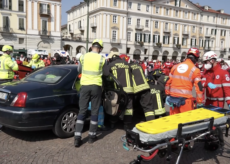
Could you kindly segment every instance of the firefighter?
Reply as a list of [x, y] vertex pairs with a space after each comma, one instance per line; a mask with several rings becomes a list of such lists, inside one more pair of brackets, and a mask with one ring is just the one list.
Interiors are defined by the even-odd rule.
[[195, 65], [195, 64], [198, 60], [200, 56], [200, 51], [196, 48], [190, 48], [187, 54], [187, 59], [183, 62], [173, 67], [173, 68], [170, 73], [169, 79], [166, 84], [165, 89], [165, 91], [168, 96], [166, 100], [167, 105], [171, 106], [170, 113], [170, 115], [192, 110], [194, 107], [194, 102], [192, 93], [193, 85], [195, 86], [197, 97], [197, 105], [198, 107], [202, 106], [203, 96], [202, 97], [203, 91], [202, 93], [203, 88], [202, 87], [200, 71]]
[[152, 78], [150, 78], [151, 80], [149, 82], [150, 87], [151, 99], [153, 102], [153, 109], [155, 114], [155, 118], [158, 118], [166, 116], [165, 103], [166, 96], [165, 91], [165, 85], [169, 77], [164, 75], [162, 71], [159, 69], [157, 69], [152, 72]]
[[14, 77], [14, 72], [12, 71], [18, 71], [18, 65], [15, 60], [14, 62], [13, 62], [10, 55], [11, 55], [12, 51], [13, 53], [13, 48], [11, 46], [7, 45], [3, 46], [2, 50], [4, 54], [0, 57], [0, 84], [12, 81]]
[[77, 119], [75, 132], [74, 143], [75, 147], [80, 147], [80, 146], [82, 142], [81, 137], [85, 119], [87, 114], [89, 103], [91, 100], [91, 116], [90, 127], [88, 135], [89, 135], [88, 139], [88, 143], [92, 143], [96, 141], [97, 139], [96, 133], [98, 125], [98, 111], [101, 103], [102, 89], [102, 78], [103, 68], [105, 64], [105, 60], [100, 54], [103, 48], [103, 44], [102, 40], [96, 39], [95, 39], [92, 44], [92, 51], [81, 56], [80, 59], [80, 64], [78, 67], [78, 73], [82, 73], [80, 81], [81, 86], [80, 93], [79, 105], [80, 109]]
[[204, 75], [202, 81], [204, 88], [206, 88], [206, 101], [205, 105], [210, 105], [210, 104], [215, 106], [222, 107], [223, 109], [224, 105], [225, 101], [226, 101], [230, 109], [230, 80], [229, 73], [225, 70], [222, 69], [220, 63], [218, 63], [216, 53], [212, 51], [208, 51], [210, 52], [205, 53], [203, 57], [203, 60], [205, 64], [204, 67], [206, 71], [205, 70]]
[[[104, 68], [103, 73], [105, 76], [110, 76], [108, 75], [113, 74], [121, 84], [123, 88], [123, 89], [128, 95], [128, 103], [126, 107], [125, 108], [123, 122], [124, 120], [124, 129], [126, 130], [131, 128], [132, 119], [133, 115], [133, 96], [134, 92], [132, 80], [131, 70], [129, 64], [125, 61], [127, 60], [122, 60], [117, 52], [111, 52], [108, 57], [109, 58], [109, 62], [108, 63]], [[117, 121], [117, 117], [112, 117], [110, 120], [111, 123], [111, 127], [114, 128], [114, 126]]]
[[42, 68], [40, 67], [45, 67], [45, 65], [43, 61], [44, 60], [40, 60], [40, 56], [38, 54], [34, 54], [31, 61], [30, 62], [27, 66], [32, 68], [33, 69]]
[[136, 99], [137, 100], [139, 101], [141, 106], [144, 111], [145, 117], [147, 122], [148, 121], [152, 120], [155, 118], [153, 108], [153, 103], [151, 99], [150, 88], [148, 83], [145, 77], [144, 72], [142, 68], [139, 64], [135, 63], [131, 63], [133, 64], [130, 64], [131, 69], [132, 77], [134, 92]]

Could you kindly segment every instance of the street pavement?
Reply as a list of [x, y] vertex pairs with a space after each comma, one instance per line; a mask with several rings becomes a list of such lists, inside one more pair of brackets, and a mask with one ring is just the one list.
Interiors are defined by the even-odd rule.
[[[58, 138], [50, 131], [26, 132], [22, 132], [6, 128], [0, 131], [0, 164], [129, 164], [129, 162], [136, 158], [136, 156], [143, 153], [132, 150], [126, 151], [123, 147], [120, 137], [125, 134], [124, 130], [122, 128], [122, 123], [119, 123], [115, 129], [107, 132], [99, 133], [99, 140], [92, 144], [87, 144], [88, 125], [86, 125], [83, 135], [83, 145], [79, 148], [75, 148], [74, 145], [73, 138], [63, 139]], [[190, 151], [184, 151], [180, 164], [229, 164], [230, 158], [230, 137], [225, 139], [226, 145], [217, 151], [211, 152], [203, 149], [203, 143], [196, 143], [194, 149]], [[152, 161], [146, 164], [163, 164], [167, 163], [165, 158], [159, 158], [158, 156]], [[170, 163], [175, 163], [177, 155], [172, 153], [173, 157]]]

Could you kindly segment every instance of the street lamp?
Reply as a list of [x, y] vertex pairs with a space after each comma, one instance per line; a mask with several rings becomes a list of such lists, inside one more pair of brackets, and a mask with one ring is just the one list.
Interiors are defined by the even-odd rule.
[[91, 0], [84, 0], [87, 4], [87, 32], [86, 45], [86, 52], [88, 52], [89, 51], [88, 47], [89, 39], [89, 1]]

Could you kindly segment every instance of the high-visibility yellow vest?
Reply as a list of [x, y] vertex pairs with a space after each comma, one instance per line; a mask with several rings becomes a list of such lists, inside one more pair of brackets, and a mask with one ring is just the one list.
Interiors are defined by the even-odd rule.
[[17, 63], [12, 61], [11, 56], [7, 54], [3, 54], [0, 58], [0, 79], [13, 79], [14, 75], [14, 72], [12, 71], [18, 71], [18, 65]]
[[80, 81], [81, 85], [95, 85], [102, 86], [102, 70], [105, 63], [105, 58], [101, 55], [97, 53], [91, 52], [81, 56], [80, 60], [82, 67], [82, 76]]
[[27, 66], [30, 67], [35, 66], [36, 68], [45, 67], [45, 65], [43, 61], [42, 60], [38, 60], [38, 62], [34, 62], [33, 58]]

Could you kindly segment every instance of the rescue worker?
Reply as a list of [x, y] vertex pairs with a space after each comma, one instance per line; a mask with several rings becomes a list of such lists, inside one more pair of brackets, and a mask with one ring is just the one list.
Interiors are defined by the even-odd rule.
[[105, 64], [105, 60], [100, 54], [103, 48], [103, 44], [102, 40], [97, 39], [93, 41], [92, 46], [92, 51], [81, 56], [80, 59], [80, 63], [78, 67], [78, 73], [82, 73], [80, 81], [81, 85], [79, 104], [80, 110], [77, 118], [74, 143], [75, 147], [79, 147], [82, 143], [81, 136], [89, 104], [90, 100], [91, 102], [91, 117], [89, 133], [88, 139], [88, 143], [92, 143], [96, 141], [97, 137], [96, 134], [98, 123], [98, 111], [101, 103], [102, 87], [102, 75], [103, 67]]
[[153, 108], [152, 110], [153, 104], [151, 98], [150, 89], [149, 85], [145, 77], [144, 72], [142, 68], [139, 64], [135, 63], [131, 63], [133, 64], [130, 64], [131, 69], [132, 77], [134, 92], [136, 99], [134, 99], [139, 101], [141, 106], [144, 111], [145, 117], [147, 122], [148, 121], [152, 120], [155, 118]]
[[43, 61], [44, 60], [40, 60], [40, 56], [38, 54], [34, 54], [31, 61], [30, 62], [27, 66], [32, 68], [33, 69], [42, 68], [40, 67], [45, 67], [45, 65]]
[[168, 76], [172, 67], [173, 67], [173, 65], [169, 60], [169, 59], [166, 60], [168, 61], [164, 63], [164, 68], [163, 66], [165, 75], [167, 75]]
[[[105, 66], [103, 70], [103, 74], [106, 76], [108, 76], [111, 74], [113, 74], [116, 79], [120, 82], [122, 86], [124, 91], [128, 94], [128, 102], [126, 107], [123, 108], [125, 108], [123, 121], [124, 123], [124, 129], [126, 130], [131, 128], [132, 119], [133, 115], [133, 96], [134, 92], [132, 80], [131, 70], [129, 64], [125, 61], [127, 60], [122, 60], [119, 55], [119, 53], [113, 52], [111, 52], [108, 57], [109, 59], [109, 63]], [[116, 117], [111, 117], [110, 121], [111, 123], [111, 128], [114, 128], [115, 124], [117, 121], [117, 117], [115, 116]], [[142, 70], [141, 66], [140, 67]]]
[[0, 84], [12, 81], [14, 77], [14, 72], [12, 71], [18, 71], [18, 65], [15, 60], [14, 62], [13, 62], [10, 55], [11, 55], [12, 51], [13, 53], [13, 48], [11, 46], [7, 45], [3, 46], [2, 50], [4, 54], [0, 57]]
[[159, 60], [156, 60], [155, 64], [154, 62], [154, 70], [157, 69], [161, 69], [161, 62], [160, 64]]
[[225, 70], [222, 69], [220, 63], [217, 62], [217, 56], [215, 52], [211, 51], [208, 52], [203, 55], [203, 60], [205, 64], [204, 67], [206, 71], [205, 70], [204, 75], [202, 81], [204, 88], [206, 88], [206, 101], [205, 105], [211, 105], [221, 107], [223, 108], [224, 106], [225, 101], [226, 101], [230, 109], [230, 80], [229, 73]]
[[152, 71], [152, 77], [150, 81], [148, 82], [150, 86], [151, 99], [153, 102], [153, 109], [155, 114], [155, 118], [158, 118], [166, 116], [165, 103], [166, 96], [165, 91], [165, 85], [169, 77], [164, 75], [162, 71], [159, 69]]
[[201, 80], [200, 70], [195, 66], [195, 64], [198, 60], [200, 56], [200, 51], [196, 48], [190, 48], [187, 54], [187, 59], [183, 62], [173, 67], [170, 74], [168, 82], [166, 83], [165, 90], [167, 96], [166, 101], [167, 105], [171, 106], [170, 112], [170, 116], [171, 115], [188, 111], [192, 110], [194, 107], [194, 99], [192, 93], [193, 85], [195, 86], [197, 97], [197, 106], [199, 107], [203, 105], [202, 103], [203, 99], [202, 94], [203, 94], [202, 89], [203, 91]]

